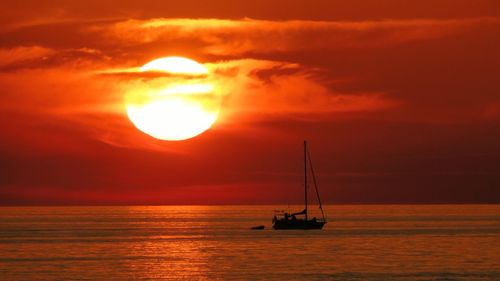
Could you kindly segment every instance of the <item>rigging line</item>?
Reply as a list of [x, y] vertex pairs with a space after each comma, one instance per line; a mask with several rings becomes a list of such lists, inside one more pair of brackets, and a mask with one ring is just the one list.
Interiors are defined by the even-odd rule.
[[307, 176], [307, 157], [308, 153], [307, 146], [307, 142], [308, 141], [304, 140], [304, 190], [305, 210], [305, 216], [306, 222], [308, 218], [307, 209], [308, 198], [307, 189], [307, 185], [308, 181]]
[[311, 171], [313, 179], [313, 181], [315, 188], [318, 200], [319, 206], [320, 209], [322, 214], [323, 220], [325, 220], [325, 217], [320, 197], [319, 192], [315, 175], [313, 168], [311, 157], [309, 151], [307, 151], [307, 158], [308, 158]]

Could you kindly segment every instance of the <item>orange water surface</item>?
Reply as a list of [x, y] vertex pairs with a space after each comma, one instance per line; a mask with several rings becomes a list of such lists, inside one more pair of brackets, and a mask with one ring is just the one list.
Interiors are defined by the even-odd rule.
[[[109, 207], [0, 207], [0, 280], [263, 280], [500, 280], [500, 205], [344, 205], [325, 207], [329, 221], [323, 230], [271, 230], [271, 220], [274, 209], [288, 209], [284, 206], [131, 206]], [[266, 225], [266, 230], [249, 230], [255, 225]], [[300, 210], [300, 206], [291, 206], [292, 209]]]

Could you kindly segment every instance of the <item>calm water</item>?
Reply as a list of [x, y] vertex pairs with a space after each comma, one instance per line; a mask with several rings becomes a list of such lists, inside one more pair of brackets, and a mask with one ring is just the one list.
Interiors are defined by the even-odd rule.
[[[269, 228], [274, 206], [178, 206], [156, 207], [0, 207], [0, 280], [260, 280], [500, 280], [500, 205], [447, 205], [425, 206], [404, 205], [326, 206], [330, 221], [322, 231], [275, 231]], [[266, 230], [249, 230], [248, 227], [265, 224]]]

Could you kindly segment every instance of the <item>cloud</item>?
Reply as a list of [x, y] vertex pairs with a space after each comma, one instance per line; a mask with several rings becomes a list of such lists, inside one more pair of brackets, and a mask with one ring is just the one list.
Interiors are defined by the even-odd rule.
[[49, 48], [38, 46], [18, 46], [20, 47], [8, 48], [0, 49], [0, 68], [7, 66], [10, 66], [17, 63], [23, 63], [32, 62], [36, 60], [42, 60], [46, 59], [51, 55], [55, 53], [55, 51]]
[[[210, 57], [210, 60], [250, 58], [267, 58], [274, 54], [291, 54], [298, 52], [308, 53], [352, 49], [366, 49], [381, 48], [413, 42], [427, 41], [450, 37], [470, 31], [499, 27], [500, 17], [477, 17], [457, 19], [394, 19], [363, 21], [330, 21], [296, 20], [279, 21], [251, 19], [204, 19], [162, 18], [142, 20], [136, 19], [76, 20], [69, 22], [65, 21], [23, 25], [3, 33], [4, 39], [0, 45], [6, 48], [23, 48], [23, 46], [36, 46], [53, 50], [58, 53], [62, 52], [69, 56], [72, 50], [75, 57], [93, 55], [98, 58], [104, 57], [116, 64], [132, 66], [161, 55], [165, 55], [169, 53]], [[77, 50], [96, 50], [93, 54], [82, 52], [78, 54]], [[46, 35], [53, 32], [57, 33], [58, 37]]]
[[[375, 113], [399, 109], [408, 103], [408, 90], [395, 94], [393, 74], [399, 75], [390, 68], [400, 64], [406, 67], [406, 63], [398, 57], [392, 57], [385, 65], [383, 55], [393, 52], [383, 48], [404, 43], [441, 38], [483, 26], [495, 26], [499, 22], [497, 18], [477, 18], [449, 20], [396, 20], [340, 22], [297, 20], [291, 21], [200, 19], [160, 19], [86, 23], [72, 30], [80, 40], [71, 39], [65, 48], [41, 44], [0, 49], [1, 65], [0, 82], [3, 92], [0, 98], [0, 109], [5, 112], [29, 112], [48, 122], [55, 120], [69, 126], [81, 127], [87, 136], [113, 146], [157, 150], [165, 149], [133, 128], [125, 113], [125, 94], [132, 90], [140, 90], [150, 83], [167, 83], [177, 79], [156, 73], [138, 73], [137, 69], [151, 54], [143, 49], [159, 50], [173, 42], [197, 42], [209, 59], [205, 64], [211, 71], [208, 79], [216, 85], [218, 93], [222, 98], [222, 108], [214, 130], [240, 127], [243, 123], [255, 130], [262, 120], [282, 119], [295, 120], [332, 120], [340, 115], [365, 116]], [[326, 50], [342, 57], [342, 52], [334, 52], [339, 48], [347, 48], [351, 57], [376, 48], [378, 53], [369, 53], [378, 60], [334, 58], [326, 67], [303, 63], [292, 53], [299, 52], [323, 61], [318, 51]], [[353, 68], [354, 75], [346, 77], [334, 72], [346, 66]], [[268, 55], [274, 59], [264, 59], [265, 55], [278, 52], [292, 54], [286, 57]], [[384, 85], [367, 83], [367, 74], [375, 68], [377, 73], [368, 78]], [[429, 89], [417, 88], [414, 95], [421, 99]], [[492, 118], [496, 116], [497, 108], [491, 106], [486, 115]], [[414, 69], [422, 61], [436, 59], [423, 57], [411, 64]], [[410, 59], [416, 50], [410, 49], [403, 55]], [[401, 72], [414, 79], [412, 71]], [[449, 113], [443, 106], [439, 112]], [[408, 83], [413, 90], [415, 83]]]
[[248, 19], [238, 20], [210, 19], [167, 19], [133, 20], [123, 21], [107, 25], [95, 25], [89, 28], [89, 32], [95, 32], [118, 41], [122, 44], [147, 44], [189, 39], [201, 42], [205, 53], [217, 55], [227, 55], [260, 54], [306, 50], [345, 48], [374, 48], [414, 41], [426, 40], [448, 36], [480, 26], [489, 25], [496, 25], [500, 22], [498, 18], [483, 18], [440, 20], [428, 19], [364, 21], [355, 22], [343, 21], [313, 21], [301, 20], [279, 21]]
[[[21, 124], [4, 123], [2, 127], [16, 128], [21, 126], [25, 129], [15, 130], [11, 133], [29, 143], [29, 139], [54, 139], [55, 146], [47, 140], [45, 150], [58, 150], [57, 134], [79, 135], [114, 146], [119, 147], [180, 153], [162, 145], [135, 129], [128, 119], [125, 112], [126, 94], [151, 88], [153, 84], [159, 87], [163, 83], [172, 83], [181, 78], [171, 76], [147, 75], [116, 71], [111, 69], [93, 70], [104, 65], [89, 58], [82, 63], [80, 58], [76, 64], [53, 65], [49, 68], [20, 69], [9, 72], [0, 73], [0, 84], [4, 92], [0, 97], [0, 110], [3, 116], [25, 116], [18, 119]], [[295, 63], [267, 60], [244, 59], [240, 60], [220, 61], [205, 64], [210, 70], [210, 75], [198, 79], [206, 79], [215, 85], [217, 93], [222, 99], [221, 113], [214, 129], [225, 129], [238, 127], [243, 123], [249, 126], [264, 119], [287, 116], [291, 118], [315, 118], [320, 115], [340, 113], [367, 112], [385, 110], [398, 106], [399, 102], [390, 99], [383, 93], [350, 93], [332, 92], [330, 88], [325, 86], [321, 69], [306, 67]], [[45, 130], [46, 124], [52, 124], [50, 131]], [[34, 121], [26, 123], [27, 118]]]
[[311, 68], [292, 63], [250, 59], [244, 59], [207, 64], [208, 68], [215, 74], [213, 78], [223, 96], [222, 122], [236, 122], [258, 120], [272, 116], [287, 116], [291, 118], [313, 118], [317, 115], [325, 119], [325, 114], [367, 112], [385, 110], [398, 106], [400, 102], [387, 97], [385, 93], [379, 92], [345, 93], [332, 91], [331, 87], [326, 86], [325, 77], [321, 77], [322, 69]]

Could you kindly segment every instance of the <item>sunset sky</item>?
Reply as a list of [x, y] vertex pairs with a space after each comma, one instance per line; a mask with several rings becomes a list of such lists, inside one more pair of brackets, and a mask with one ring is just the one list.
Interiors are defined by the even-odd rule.
[[[300, 203], [302, 199], [302, 140], [308, 140], [323, 199], [327, 203], [500, 203], [500, 2], [475, 0], [407, 1], [401, 0], [255, 1], [129, 1], [1, 1], [0, 10], [0, 205], [97, 204], [277, 204]], [[184, 141], [161, 141], [139, 131], [127, 117], [125, 95], [133, 89], [142, 89], [156, 79], [122, 71], [140, 67], [155, 58], [180, 55], [200, 62], [210, 71], [209, 78], [216, 88], [221, 105], [217, 121], [205, 133]]]

